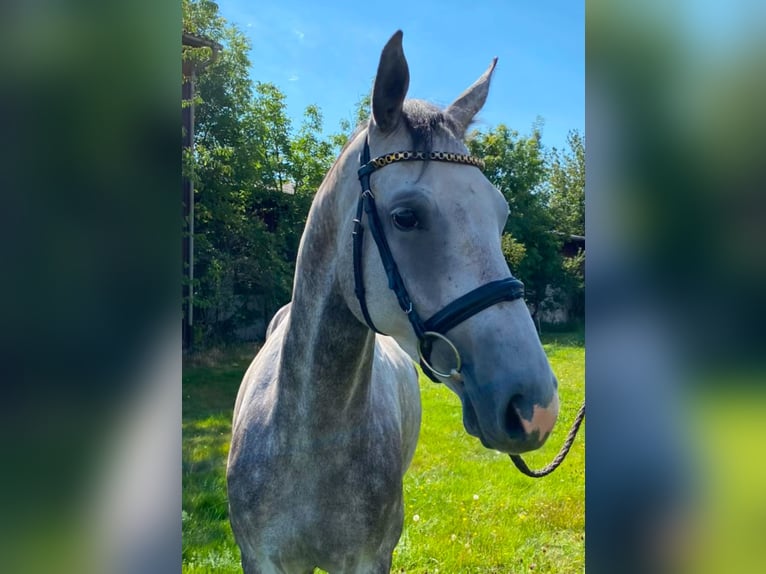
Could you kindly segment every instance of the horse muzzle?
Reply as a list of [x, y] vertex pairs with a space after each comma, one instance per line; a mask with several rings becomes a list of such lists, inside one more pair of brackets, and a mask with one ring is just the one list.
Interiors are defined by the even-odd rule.
[[501, 398], [504, 394], [497, 392], [478, 392], [472, 393], [466, 389], [458, 393], [462, 402], [464, 427], [469, 434], [478, 437], [485, 447], [510, 454], [519, 454], [540, 448], [545, 442], [555, 426], [559, 409], [559, 400], [555, 387], [549, 400], [543, 404], [520, 394], [512, 394], [506, 399]]

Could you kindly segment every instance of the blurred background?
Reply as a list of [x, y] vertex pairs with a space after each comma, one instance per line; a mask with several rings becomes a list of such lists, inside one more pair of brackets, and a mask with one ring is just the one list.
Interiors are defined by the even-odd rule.
[[766, 495], [758, 486], [766, 477], [766, 465], [760, 456], [766, 436], [764, 373], [764, 290], [766, 286], [765, 211], [766, 44], [763, 26], [766, 7], [758, 2], [624, 2], [588, 1], [586, 17], [587, 105], [586, 222], [589, 250], [586, 265], [586, 376], [589, 428], [586, 480], [587, 537], [586, 552], [588, 572], [724, 572], [759, 571], [758, 542], [766, 514]]
[[[0, 18], [0, 98], [3, 122], [0, 131], [0, 357], [2, 448], [0, 548], [3, 572], [177, 572], [181, 549], [179, 256], [180, 172], [180, 7], [177, 3], [49, 2], [6, 2]], [[586, 566], [589, 572], [759, 572], [758, 549], [766, 519], [766, 465], [760, 456], [766, 439], [764, 374], [765, 196], [766, 8], [756, 1], [645, 3], [593, 0], [586, 3], [587, 110], [586, 319], [588, 420]]]
[[0, 374], [1, 381], [0, 570], [7, 572], [176, 572], [180, 563], [180, 377], [179, 292], [180, 138], [180, 5], [173, 2], [12, 2], [0, 7], [0, 98], [3, 119], [0, 134]]

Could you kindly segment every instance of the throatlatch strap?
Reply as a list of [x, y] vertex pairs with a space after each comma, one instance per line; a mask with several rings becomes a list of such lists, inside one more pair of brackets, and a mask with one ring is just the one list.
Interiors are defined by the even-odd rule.
[[364, 318], [370, 328], [379, 333], [384, 334], [377, 329], [372, 321], [367, 307], [363, 279], [362, 249], [363, 229], [361, 223], [362, 213], [366, 214], [370, 232], [377, 247], [388, 281], [389, 288], [394, 291], [401, 309], [406, 313], [409, 320], [418, 339], [423, 338], [424, 328], [422, 320], [414, 308], [388, 244], [376, 207], [374, 196], [370, 189], [370, 175], [376, 168], [375, 164], [369, 161], [369, 146], [366, 140], [361, 158], [362, 167], [358, 170], [362, 191], [358, 204], [354, 228], [354, 250], [355, 290]]

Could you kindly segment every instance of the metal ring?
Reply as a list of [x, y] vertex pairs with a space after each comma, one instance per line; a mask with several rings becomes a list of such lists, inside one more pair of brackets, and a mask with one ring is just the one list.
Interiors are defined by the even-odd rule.
[[[462, 360], [458, 350], [452, 341], [440, 333], [432, 331], [427, 331], [423, 333], [423, 337], [418, 340], [418, 353], [421, 361], [436, 375], [443, 378], [449, 378], [455, 374], [460, 372], [462, 367]], [[422, 342], [428, 338], [439, 339], [445, 342], [452, 350], [456, 359], [456, 367], [452, 369], [449, 373], [444, 373], [437, 370], [431, 365], [425, 357], [422, 350]]]

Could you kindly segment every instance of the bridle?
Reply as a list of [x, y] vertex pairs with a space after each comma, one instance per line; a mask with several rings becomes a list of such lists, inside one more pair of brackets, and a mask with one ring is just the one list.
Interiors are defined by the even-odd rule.
[[[512, 301], [524, 296], [524, 284], [513, 276], [487, 283], [456, 299], [425, 321], [422, 320], [409, 295], [392, 254], [376, 207], [375, 198], [370, 188], [370, 177], [373, 172], [393, 163], [405, 161], [435, 161], [455, 163], [481, 168], [485, 165], [481, 159], [465, 154], [438, 152], [399, 151], [370, 159], [368, 138], [366, 136], [358, 173], [362, 191], [358, 202], [353, 231], [353, 260], [355, 283], [355, 292], [365, 321], [372, 331], [383, 334], [375, 326], [370, 316], [366, 302], [363, 273], [362, 257], [364, 232], [362, 217], [366, 213], [369, 230], [378, 249], [388, 280], [388, 286], [395, 294], [400, 307], [406, 314], [418, 340], [418, 350], [421, 366], [425, 374], [434, 382], [443, 382], [437, 377], [448, 378], [459, 376], [463, 364], [458, 349], [446, 335], [454, 327], [487, 308], [504, 301]], [[433, 344], [438, 340], [445, 342], [455, 355], [456, 365], [450, 372], [440, 372], [429, 363]]]
[[[511, 301], [524, 297], [524, 284], [513, 276], [487, 283], [456, 299], [425, 321], [421, 319], [411, 300], [390, 249], [376, 207], [375, 198], [370, 188], [370, 175], [375, 171], [393, 163], [404, 161], [438, 161], [462, 164], [484, 169], [484, 160], [465, 154], [438, 152], [399, 151], [370, 159], [369, 141], [366, 135], [358, 172], [362, 191], [359, 198], [353, 230], [353, 262], [356, 294], [365, 322], [375, 332], [382, 334], [375, 326], [370, 316], [366, 302], [362, 260], [363, 236], [362, 216], [366, 214], [371, 235], [377, 246], [388, 280], [388, 286], [395, 294], [400, 307], [407, 315], [418, 341], [418, 352], [423, 372], [434, 382], [441, 383], [439, 378], [459, 378], [463, 360], [456, 346], [445, 334], [454, 327], [487, 308], [504, 301]], [[509, 455], [517, 469], [529, 477], [538, 478], [548, 475], [560, 465], [568, 453], [585, 415], [584, 402], [559, 453], [551, 463], [539, 470], [531, 470], [519, 455]], [[456, 365], [449, 373], [437, 371], [429, 362], [433, 343], [436, 339], [445, 342], [455, 355]]]

